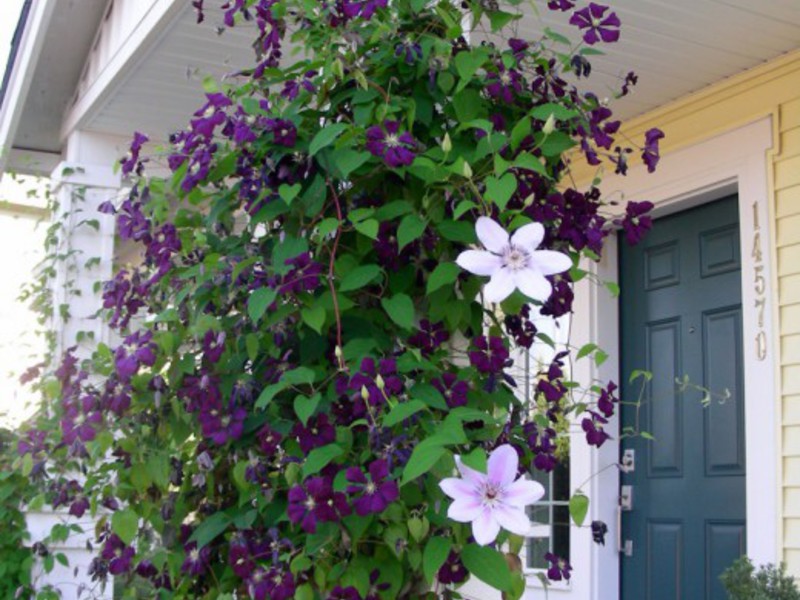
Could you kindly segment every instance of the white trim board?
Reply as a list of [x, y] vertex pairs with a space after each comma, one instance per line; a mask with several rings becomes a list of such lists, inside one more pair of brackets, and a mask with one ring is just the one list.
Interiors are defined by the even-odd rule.
[[[747, 554], [758, 564], [777, 561], [779, 500], [777, 444], [775, 434], [777, 424], [776, 345], [774, 340], [772, 239], [769, 205], [768, 152], [773, 146], [772, 118], [766, 118], [664, 156], [656, 172], [649, 175], [642, 165], [631, 169], [627, 177], [609, 176], [600, 184], [606, 198], [620, 196], [624, 200], [650, 200], [656, 204], [654, 215], [660, 216], [684, 210], [738, 192], [741, 239], [746, 458]], [[593, 500], [589, 518], [604, 520], [610, 529], [605, 548], [584, 540], [587, 535], [573, 536], [574, 567], [573, 598], [597, 600], [617, 600], [619, 596], [619, 558], [616, 547], [618, 471], [611, 466], [618, 461], [620, 443], [615, 439], [606, 443], [600, 451], [591, 451], [580, 438], [572, 447], [572, 484], [578, 486], [593, 473], [602, 473], [583, 488]], [[577, 346], [592, 340], [608, 351], [611, 359], [598, 370], [585, 360], [574, 365], [577, 381], [619, 379], [619, 334], [618, 301], [585, 279], [576, 286], [574, 341]], [[602, 262], [588, 266], [604, 280], [617, 281], [618, 254], [615, 240], [609, 239]], [[757, 235], [761, 250], [760, 261], [753, 257]]]

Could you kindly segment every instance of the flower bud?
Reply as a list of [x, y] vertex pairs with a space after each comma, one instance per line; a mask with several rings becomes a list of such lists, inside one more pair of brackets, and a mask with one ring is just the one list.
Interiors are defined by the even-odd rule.
[[462, 173], [465, 178], [470, 179], [472, 178], [473, 174], [473, 172], [469, 163], [465, 161], [462, 169]]
[[452, 142], [449, 133], [445, 133], [444, 137], [442, 141], [441, 146], [442, 150], [447, 154], [452, 150]]
[[552, 112], [547, 119], [542, 129], [542, 130], [545, 135], [549, 135], [555, 131], [555, 116]]
[[362, 386], [361, 389], [361, 396], [364, 401], [368, 401], [369, 397], [369, 392], [366, 386]]
[[384, 391], [385, 387], [385, 383], [381, 375], [379, 374], [378, 374], [375, 380], [376, 385], [380, 391]]

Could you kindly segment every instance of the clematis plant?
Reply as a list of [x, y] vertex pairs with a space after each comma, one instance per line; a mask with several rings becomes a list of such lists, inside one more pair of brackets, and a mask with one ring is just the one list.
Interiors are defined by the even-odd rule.
[[[131, 190], [123, 201], [102, 206], [117, 217], [119, 238], [140, 260], [120, 266], [103, 288], [103, 311], [120, 344], [72, 347], [40, 379], [46, 407], [22, 432], [15, 467], [39, 488], [32, 505], [47, 503], [95, 521], [98, 553], [90, 568], [98, 590], [112, 575], [148, 597], [174, 600], [240, 598], [283, 600], [458, 598], [460, 587], [476, 577], [515, 599], [524, 593], [525, 579], [515, 556], [530, 525], [524, 508], [543, 496], [527, 473], [548, 473], [568, 458], [570, 431], [583, 431], [587, 445], [604, 445], [619, 401], [614, 382], [571, 381], [570, 360], [603, 360], [595, 345], [576, 350], [539, 332], [540, 320], [567, 316], [586, 263], [601, 257], [605, 240], [620, 226], [631, 243], [639, 241], [651, 225], [648, 202], [633, 203], [617, 221], [595, 186], [575, 187], [569, 174], [576, 160], [625, 170], [638, 154], [616, 135], [622, 125], [587, 86], [596, 47], [617, 40], [620, 22], [609, 8], [563, 0], [545, 3], [576, 35], [575, 45], [546, 29], [537, 40], [512, 37], [525, 5], [416, 0], [232, 0], [215, 6], [195, 0], [199, 20], [254, 31], [255, 63], [218, 84], [206, 83], [206, 94], [181, 131], [137, 134], [122, 166]], [[656, 168], [661, 131], [651, 130], [638, 149], [648, 169]], [[569, 577], [568, 557], [547, 556], [550, 577]], [[167, 140], [163, 156], [149, 154], [148, 138]], [[168, 164], [170, 177], [147, 176], [149, 164]], [[636, 74], [627, 74], [617, 95], [632, 93]], [[530, 372], [521, 378], [526, 351], [532, 352]], [[585, 511], [576, 511], [573, 526], [584, 526]], [[286, 52], [289, 39], [304, 55]], [[575, 489], [576, 507], [588, 499]]]
[[500, 531], [501, 527], [520, 536], [526, 535], [530, 529], [531, 523], [525, 508], [541, 499], [546, 492], [540, 483], [518, 477], [518, 456], [516, 451], [511, 445], [505, 444], [494, 449], [488, 459], [487, 473], [484, 474], [465, 465], [458, 456], [455, 461], [462, 478], [447, 478], [440, 482], [441, 489], [454, 500], [448, 509], [448, 517], [459, 522], [471, 523], [473, 536], [478, 544], [485, 546], [495, 541]]
[[459, 266], [477, 275], [489, 275], [491, 279], [484, 289], [485, 300], [489, 302], [501, 302], [518, 289], [531, 299], [543, 302], [549, 298], [552, 292], [552, 287], [546, 276], [562, 273], [572, 267], [572, 260], [564, 254], [550, 250], [538, 250], [545, 236], [545, 228], [539, 223], [530, 223], [521, 227], [509, 239], [509, 234], [495, 221], [490, 218], [481, 216], [476, 223], [476, 234], [486, 250], [467, 250], [458, 255], [456, 261]]

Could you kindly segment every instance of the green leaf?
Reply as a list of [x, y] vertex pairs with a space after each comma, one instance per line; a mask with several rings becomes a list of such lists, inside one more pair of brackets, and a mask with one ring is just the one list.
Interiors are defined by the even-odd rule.
[[492, 548], [471, 543], [465, 546], [461, 554], [462, 561], [469, 572], [485, 583], [500, 591], [509, 591], [512, 587], [512, 577], [508, 566], [502, 554]]
[[343, 454], [344, 450], [336, 444], [330, 444], [322, 447], [313, 449], [308, 455], [303, 466], [303, 476], [304, 478], [319, 472], [332, 461], [339, 456]]
[[297, 196], [302, 189], [302, 185], [298, 183], [293, 185], [283, 184], [280, 185], [278, 191], [280, 196], [284, 201], [287, 205], [291, 205], [292, 202]]
[[353, 291], [362, 288], [374, 279], [381, 273], [381, 269], [377, 265], [371, 264], [361, 266], [354, 269], [342, 278], [339, 288], [341, 292]]
[[344, 179], [349, 178], [350, 174], [366, 163], [372, 156], [369, 152], [361, 152], [348, 148], [344, 148], [336, 151], [333, 155], [333, 165], [337, 168]]
[[383, 418], [383, 427], [390, 427], [405, 420], [418, 412], [427, 408], [427, 405], [423, 402], [419, 400], [409, 400], [409, 401], [398, 404]]
[[264, 388], [260, 394], [255, 404], [255, 408], [260, 409], [268, 405], [277, 394], [286, 389], [287, 385], [284, 382], [280, 381]]
[[521, 14], [510, 13], [503, 11], [489, 11], [488, 14], [492, 31], [496, 33], [506, 27], [510, 22], [518, 20], [522, 18]]
[[486, 188], [485, 197], [494, 203], [502, 210], [504, 210], [508, 202], [513, 195], [517, 188], [517, 181], [515, 176], [511, 173], [507, 173], [500, 178], [492, 176], [486, 179]]
[[459, 52], [455, 58], [455, 66], [461, 80], [458, 87], [457, 91], [462, 89], [468, 85], [478, 70], [484, 63], [487, 57], [485, 50], [478, 48], [473, 48], [472, 50]]
[[275, 300], [277, 296], [276, 290], [267, 287], [263, 287], [253, 291], [248, 299], [247, 308], [248, 314], [252, 321], [257, 324], [267, 309]]
[[322, 334], [322, 328], [325, 322], [326, 316], [326, 312], [325, 308], [318, 304], [313, 305], [315, 306], [301, 310], [301, 315], [304, 322], [312, 329], [318, 333]]
[[119, 537], [125, 544], [130, 545], [136, 537], [138, 530], [139, 517], [131, 508], [119, 511], [112, 514], [111, 525], [112, 531], [119, 536]]
[[547, 37], [559, 43], [570, 47], [572, 43], [570, 39], [563, 35], [557, 33], [548, 27], [545, 27], [544, 32]]
[[465, 123], [475, 120], [480, 114], [483, 101], [478, 91], [474, 89], [465, 89], [454, 96], [452, 102], [458, 122]]
[[574, 523], [578, 526], [582, 526], [588, 512], [589, 504], [589, 498], [581, 493], [577, 493], [569, 500], [569, 509], [570, 515]]
[[452, 548], [452, 539], [443, 537], [437, 536], [431, 538], [426, 545], [423, 554], [423, 570], [425, 577], [428, 582], [432, 582], [438, 571], [444, 564]]
[[403, 218], [398, 228], [397, 237], [399, 250], [401, 250], [407, 245], [420, 237], [424, 233], [427, 223], [415, 214], [410, 214]]
[[348, 124], [344, 123], [335, 123], [325, 127], [316, 134], [309, 145], [309, 156], [313, 156], [322, 149], [330, 145], [348, 128]]
[[477, 242], [474, 224], [463, 221], [452, 221], [446, 220], [441, 222], [436, 226], [440, 233], [446, 240], [468, 244]]
[[410, 297], [404, 294], [398, 294], [390, 298], [382, 298], [381, 303], [384, 309], [389, 316], [396, 324], [405, 329], [411, 329], [414, 325], [414, 305]]
[[409, 392], [409, 397], [421, 399], [424, 403], [433, 408], [445, 411], [450, 410], [442, 394], [432, 385], [423, 383], [420, 383], [413, 386], [413, 387]]
[[219, 536], [231, 525], [232, 521], [231, 517], [227, 514], [223, 512], [217, 512], [212, 515], [203, 521], [191, 535], [188, 541], [193, 541], [197, 543], [197, 548], [202, 548]]
[[402, 485], [414, 480], [427, 472], [444, 456], [447, 451], [443, 446], [429, 438], [415, 447], [409, 460], [404, 469], [401, 484]]
[[430, 294], [444, 286], [453, 284], [456, 280], [461, 270], [457, 264], [448, 262], [438, 264], [427, 280], [426, 295]]
[[540, 148], [544, 156], [548, 157], [559, 156], [574, 146], [577, 143], [567, 134], [560, 131], [556, 131], [547, 136], [541, 144]]
[[473, 450], [473, 451], [466, 455], [461, 456], [462, 463], [473, 469], [482, 473], [487, 473], [487, 457], [485, 452], [482, 448], [478, 447]]
[[511, 132], [510, 140], [512, 149], [516, 150], [525, 138], [530, 135], [532, 128], [531, 119], [524, 117], [514, 126]]
[[354, 227], [357, 231], [370, 238], [376, 240], [378, 236], [379, 224], [377, 220], [373, 219], [370, 219], [356, 223], [355, 223]]
[[522, 153], [513, 161], [513, 166], [515, 167], [532, 171], [544, 176], [549, 176], [549, 175], [545, 166], [540, 159], [528, 153]]
[[576, 356], [576, 361], [589, 355], [593, 352], [598, 349], [597, 344], [591, 343], [587, 343], [580, 348]]
[[315, 376], [313, 369], [302, 366], [286, 372], [281, 376], [280, 382], [286, 385], [307, 385], [313, 383]]
[[314, 414], [321, 399], [321, 394], [317, 393], [310, 397], [299, 395], [294, 399], [294, 410], [297, 416], [305, 427], [309, 418]]

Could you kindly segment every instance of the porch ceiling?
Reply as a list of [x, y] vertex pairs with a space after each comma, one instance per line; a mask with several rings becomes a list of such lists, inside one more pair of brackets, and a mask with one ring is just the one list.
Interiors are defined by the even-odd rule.
[[[591, 57], [593, 70], [589, 85], [600, 93], [607, 90], [609, 97], [619, 88], [621, 78], [631, 69], [641, 77], [634, 93], [616, 103], [616, 113], [623, 118], [630, 118], [792, 50], [800, 48], [800, 2], [796, 0], [772, 0], [761, 2], [749, 0], [607, 0], [624, 24], [620, 43], [603, 46], [606, 55]], [[109, 98], [87, 117], [82, 126], [89, 130], [128, 136], [135, 129], [153, 134], [171, 132], [186, 125], [188, 111], [202, 103], [202, 75], [209, 74], [218, 77], [252, 65], [253, 53], [249, 45], [253, 36], [249, 26], [238, 27], [218, 35], [215, 30], [221, 21], [221, 14], [209, 13], [204, 24], [197, 25], [189, 2], [158, 42], [152, 46]], [[562, 33], [573, 32], [566, 14], [546, 10], [544, 0], [536, 0], [539, 14], [529, 7], [524, 19], [518, 23], [518, 37], [537, 38], [545, 26]]]

